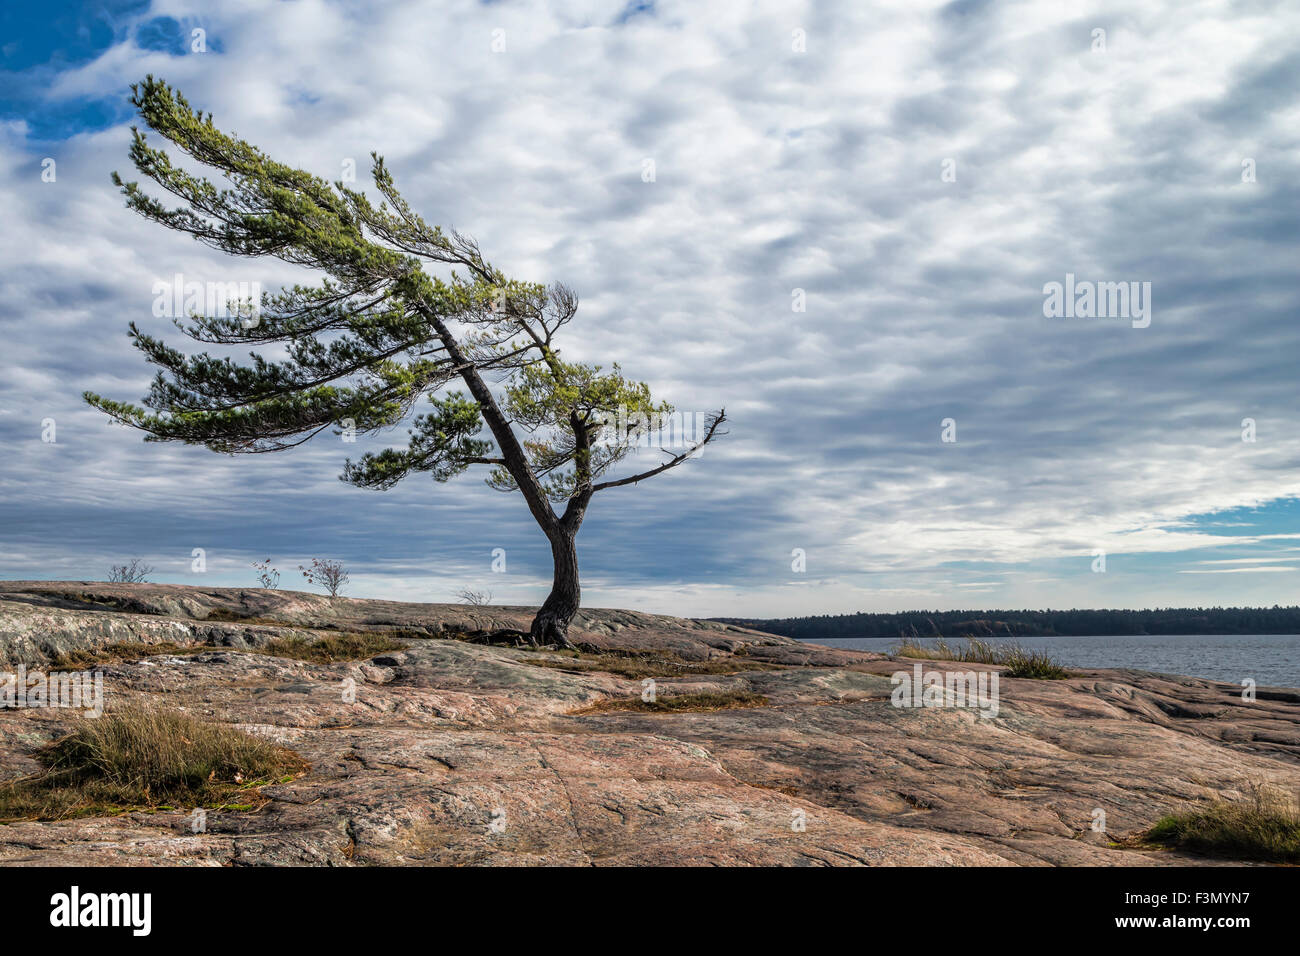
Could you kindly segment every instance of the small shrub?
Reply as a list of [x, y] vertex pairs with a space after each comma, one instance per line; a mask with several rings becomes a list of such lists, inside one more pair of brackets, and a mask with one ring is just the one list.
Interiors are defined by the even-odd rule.
[[478, 591], [467, 588], [459, 590], [457, 597], [460, 602], [472, 606], [486, 606], [491, 604], [493, 595], [490, 591]]
[[1208, 856], [1255, 860], [1279, 863], [1300, 863], [1300, 816], [1295, 799], [1275, 788], [1255, 784], [1248, 799], [1236, 801], [1217, 801], [1206, 806], [1167, 816], [1158, 821], [1145, 835], [1149, 841], [1175, 847]]
[[277, 569], [271, 567], [270, 558], [263, 562], [253, 562], [251, 566], [258, 572], [258, 579], [262, 588], [267, 589], [277, 589], [280, 579], [280, 575]]
[[223, 806], [239, 793], [239, 807], [257, 804], [255, 787], [304, 772], [307, 764], [296, 754], [225, 725], [204, 722], [188, 714], [160, 709], [129, 708], [107, 713], [100, 718], [83, 720], [75, 731], [41, 749], [35, 756], [43, 769], [34, 775], [0, 786], [0, 820], [64, 818], [132, 809]]
[[139, 559], [132, 559], [130, 563], [125, 565], [114, 565], [110, 567], [108, 579], [109, 583], [146, 583], [150, 574], [154, 573], [154, 568], [145, 564]]
[[312, 559], [311, 566], [306, 568], [300, 565], [299, 568], [310, 584], [323, 587], [332, 598], [337, 596], [340, 591], [349, 583], [350, 578], [349, 574], [341, 562], [330, 560]]

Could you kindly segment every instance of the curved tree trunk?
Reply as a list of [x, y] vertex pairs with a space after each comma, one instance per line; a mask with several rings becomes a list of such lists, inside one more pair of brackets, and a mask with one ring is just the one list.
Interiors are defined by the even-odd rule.
[[572, 647], [567, 635], [567, 628], [580, 606], [580, 590], [578, 564], [575, 540], [577, 532], [561, 526], [550, 534], [554, 565], [553, 588], [531, 624], [530, 639], [534, 645], [557, 644], [563, 647]]

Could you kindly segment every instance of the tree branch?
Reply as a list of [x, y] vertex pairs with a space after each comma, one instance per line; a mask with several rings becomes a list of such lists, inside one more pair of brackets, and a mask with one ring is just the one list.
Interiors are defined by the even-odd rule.
[[715, 436], [720, 437], [718, 427], [726, 421], [725, 409], [721, 409], [712, 419], [703, 439], [686, 451], [655, 468], [642, 473], [621, 479], [598, 483], [591, 488], [593, 492], [609, 488], [632, 484], [650, 478], [677, 466], [688, 459], [697, 451], [712, 440]]

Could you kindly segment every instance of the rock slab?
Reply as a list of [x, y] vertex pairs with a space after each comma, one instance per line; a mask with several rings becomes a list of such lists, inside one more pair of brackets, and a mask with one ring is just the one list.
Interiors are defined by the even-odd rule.
[[[122, 642], [178, 644], [187, 651], [103, 664], [108, 707], [157, 702], [266, 736], [302, 753], [312, 770], [294, 782], [263, 788], [267, 802], [255, 811], [208, 811], [203, 833], [193, 833], [187, 810], [0, 825], [0, 865], [1206, 865], [1204, 858], [1125, 844], [1164, 815], [1198, 801], [1239, 797], [1259, 783], [1300, 791], [1300, 691], [1272, 687], [1245, 701], [1238, 687], [1206, 680], [1123, 670], [1085, 671], [1065, 681], [1000, 680], [997, 717], [964, 706], [894, 707], [890, 675], [916, 662], [868, 653], [820, 647], [728, 625], [616, 610], [585, 610], [572, 628], [576, 639], [603, 656], [581, 660], [551, 652], [468, 643], [459, 634], [526, 626], [531, 609], [333, 599], [298, 592], [82, 582], [0, 582], [0, 669], [39, 668], [61, 653], [102, 650]], [[750, 691], [765, 704], [700, 712], [636, 712], [608, 706], [642, 697], [644, 682], [592, 667], [619, 654], [637, 655], [664, 670], [654, 678], [657, 695]], [[88, 718], [59, 709], [0, 709], [0, 781], [34, 772], [33, 751]], [[339, 630], [386, 632], [404, 645], [366, 661], [321, 665], [256, 652], [275, 636], [312, 637]], [[928, 670], [980, 670], [979, 666], [926, 662]]]

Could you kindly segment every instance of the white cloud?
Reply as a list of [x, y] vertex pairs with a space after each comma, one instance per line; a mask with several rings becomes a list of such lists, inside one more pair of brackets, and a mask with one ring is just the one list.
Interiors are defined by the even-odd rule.
[[[569, 282], [584, 298], [566, 347], [577, 358], [616, 361], [685, 410], [728, 406], [732, 435], [705, 459], [659, 482], [598, 497], [582, 537], [589, 600], [700, 613], [790, 613], [956, 603], [991, 586], [994, 599], [1036, 604], [1174, 603], [1200, 594], [1167, 570], [1141, 584], [1087, 572], [1092, 552], [1152, 556], [1234, 543], [1184, 523], [1187, 517], [1300, 495], [1294, 208], [1300, 164], [1293, 105], [1268, 94], [1268, 67], [1298, 57], [1300, 10], [1275, 9], [1265, 18], [1233, 4], [1061, 7], [1041, 4], [715, 5], [664, 3], [618, 27], [622, 3], [510, 5], [393, 3], [364, 9], [320, 2], [209, 5], [165, 0], [148, 13], [201, 22], [225, 52], [173, 57], [121, 43], [90, 64], [57, 75], [48, 100], [120, 90], [152, 70], [226, 126], [281, 158], [332, 178], [376, 148], [425, 218], [470, 231], [498, 265], [523, 278]], [[106, 176], [128, 167], [122, 126], [57, 143], [58, 183], [43, 184], [25, 125], [0, 129], [0, 202], [19, 227], [0, 234], [7, 303], [3, 490], [13, 510], [43, 502], [47, 534], [24, 530], [0, 573], [27, 574], [33, 554], [53, 569], [79, 549], [88, 575], [106, 552], [59, 522], [60, 508], [147, 509], [158, 524], [131, 522], [140, 552], [185, 554], [200, 512], [240, 516], [230, 548], [294, 550], [301, 525], [366, 569], [373, 593], [418, 593], [420, 576], [386, 570], [386, 558], [450, 567], [495, 535], [519, 543], [518, 601], [545, 591], [545, 553], [523, 507], [466, 481], [442, 487], [412, 479], [386, 503], [333, 480], [347, 448], [328, 442], [278, 458], [235, 461], [198, 450], [140, 444], [79, 406], [84, 387], [135, 399], [149, 379], [123, 334], [128, 320], [164, 332], [147, 310], [153, 276], [253, 269], [267, 286], [299, 275], [276, 263], [233, 264], [125, 213]], [[1043, 319], [1041, 285], [1066, 273], [1154, 283], [1153, 325]], [[1068, 561], [1071, 573], [991, 583], [989, 564], [1013, 566]], [[815, 588], [785, 588], [791, 547], [805, 547]], [[39, 421], [59, 420], [60, 448], [40, 447]], [[1089, 52], [1093, 25], [1108, 26], [1107, 53]], [[1240, 183], [1240, 158], [1257, 159], [1259, 182]], [[958, 443], [940, 442], [940, 420], [956, 419]], [[983, 565], [972, 582], [953, 575], [954, 562]], [[791, 288], [807, 290], [808, 312], [791, 313]], [[1241, 442], [1242, 418], [1258, 419], [1258, 441]], [[807, 53], [790, 50], [793, 28], [807, 30]], [[656, 183], [641, 182], [642, 159], [656, 160]], [[941, 182], [941, 162], [952, 157], [958, 180]], [[506, 51], [491, 52], [492, 30], [505, 29]]]

